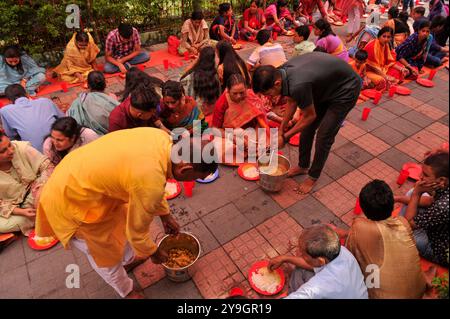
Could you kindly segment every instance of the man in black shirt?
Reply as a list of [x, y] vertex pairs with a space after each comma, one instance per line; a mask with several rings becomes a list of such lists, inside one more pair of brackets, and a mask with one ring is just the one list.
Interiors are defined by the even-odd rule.
[[[308, 178], [301, 184], [299, 189], [303, 193], [309, 193], [319, 177], [328, 157], [331, 148], [342, 123], [350, 111], [356, 104], [361, 88], [361, 79], [347, 63], [329, 54], [318, 52], [313, 52], [291, 59], [278, 69], [271, 66], [262, 66], [256, 69], [253, 76], [253, 88], [254, 92], [274, 97], [282, 95], [288, 98], [288, 105], [279, 132], [279, 147], [283, 147], [286, 142], [297, 133], [301, 132], [299, 151], [299, 165], [289, 171], [289, 176], [308, 174]], [[298, 107], [302, 110], [302, 119], [289, 129], [288, 124]], [[311, 152], [316, 131], [317, 133], [314, 159], [310, 168]]]

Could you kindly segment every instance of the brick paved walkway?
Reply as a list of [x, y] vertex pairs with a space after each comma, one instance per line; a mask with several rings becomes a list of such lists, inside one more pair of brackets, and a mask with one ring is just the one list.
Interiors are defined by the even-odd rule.
[[[262, 191], [256, 183], [242, 180], [233, 168], [221, 166], [219, 179], [213, 183], [205, 185], [197, 184], [192, 199], [181, 196], [170, 202], [173, 213], [184, 230], [194, 233], [201, 240], [202, 256], [196, 265], [193, 279], [185, 283], [173, 283], [166, 278], [162, 267], [148, 262], [136, 268], [131, 275], [144, 290], [147, 298], [215, 298], [225, 296], [232, 286], [239, 284], [249, 291], [249, 297], [262, 298], [250, 290], [246, 280], [248, 268], [255, 261], [292, 251], [301, 229], [320, 223], [331, 223], [345, 228], [351, 223], [356, 197], [364, 184], [375, 178], [386, 180], [397, 195], [406, 192], [413, 184], [409, 181], [400, 188], [395, 184], [398, 173], [404, 162], [419, 162], [427, 150], [438, 146], [448, 138], [449, 73], [446, 69], [438, 72], [435, 78], [435, 87], [430, 89], [421, 88], [414, 83], [407, 84], [413, 91], [412, 96], [388, 98], [385, 94], [377, 107], [370, 102], [359, 105], [351, 112], [334, 145], [323, 174], [313, 192], [307, 196], [299, 195], [294, 191], [302, 177], [287, 180], [282, 191], [277, 194], [268, 194]], [[21, 238], [5, 250], [0, 256], [0, 298], [118, 298], [115, 292], [92, 270], [84, 256], [80, 252], [62, 249], [61, 245], [43, 253], [30, 250], [25, 239]], [[66, 289], [66, 265], [77, 263], [81, 270], [81, 289]], [[161, 66], [145, 70], [150, 74], [166, 79], [177, 79], [181, 70], [177, 69], [165, 72]], [[55, 93], [50, 96], [60, 96], [61, 102], [69, 104], [81, 89], [73, 87], [67, 94]], [[108, 90], [116, 93], [123, 89], [123, 80], [119, 78], [108, 79]], [[283, 151], [295, 166], [298, 156], [298, 149], [288, 145]], [[155, 241], [163, 235], [161, 224], [157, 221], [150, 227]], [[367, 122], [361, 121], [361, 112], [365, 106], [373, 109]], [[253, 44], [240, 52], [244, 58], [252, 52]], [[282, 42], [291, 41], [279, 37]]]

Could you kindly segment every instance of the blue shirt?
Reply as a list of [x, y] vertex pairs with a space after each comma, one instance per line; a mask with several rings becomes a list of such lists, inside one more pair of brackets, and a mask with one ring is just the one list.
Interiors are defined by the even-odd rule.
[[25, 97], [21, 97], [16, 100], [14, 104], [10, 104], [0, 109], [0, 116], [6, 135], [13, 140], [29, 141], [34, 148], [42, 152], [42, 148], [44, 139], [50, 132], [51, 126], [57, 118], [65, 116], [52, 101], [46, 98], [41, 98], [34, 100], [29, 99]]

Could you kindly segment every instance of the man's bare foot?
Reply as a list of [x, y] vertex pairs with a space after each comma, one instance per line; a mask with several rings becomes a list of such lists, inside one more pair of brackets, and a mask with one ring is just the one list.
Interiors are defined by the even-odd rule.
[[308, 173], [308, 169], [297, 166], [298, 167], [291, 168], [288, 173], [288, 177], [292, 177], [300, 175], [304, 175]]
[[124, 298], [127, 299], [146, 299], [145, 295], [144, 295], [143, 291], [133, 290]]
[[300, 182], [299, 188], [299, 192], [302, 194], [306, 194], [310, 193], [314, 186], [316, 182], [317, 181], [311, 178], [308, 178], [301, 183]]

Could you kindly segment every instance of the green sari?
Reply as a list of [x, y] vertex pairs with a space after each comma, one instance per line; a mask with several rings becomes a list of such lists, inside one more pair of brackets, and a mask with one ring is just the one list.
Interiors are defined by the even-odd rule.
[[83, 92], [74, 101], [67, 112], [67, 115], [72, 117], [81, 125], [89, 128], [96, 132], [99, 135], [103, 135], [109, 132], [109, 116], [111, 112], [116, 106], [120, 104], [117, 100], [106, 94], [101, 92]]

